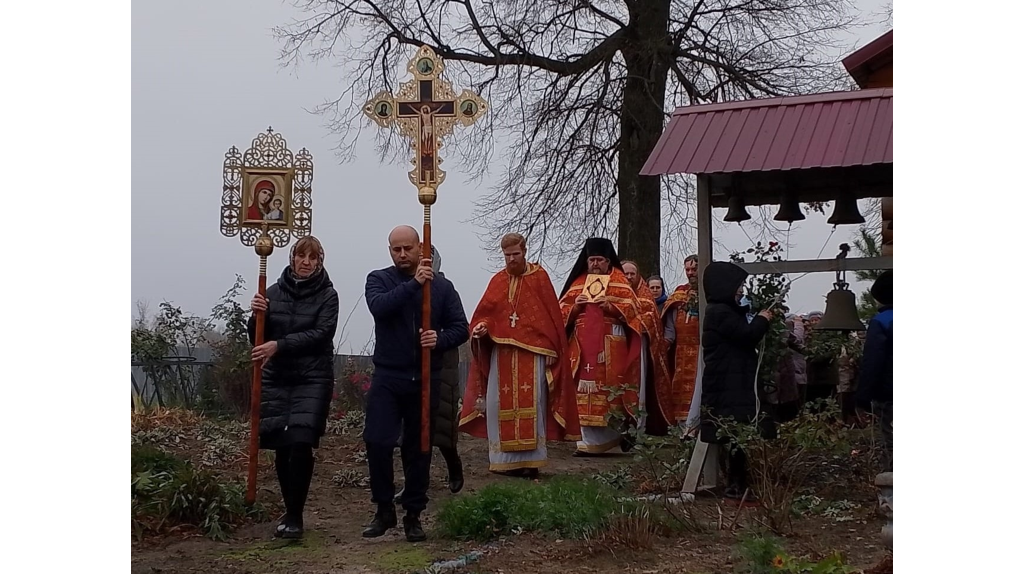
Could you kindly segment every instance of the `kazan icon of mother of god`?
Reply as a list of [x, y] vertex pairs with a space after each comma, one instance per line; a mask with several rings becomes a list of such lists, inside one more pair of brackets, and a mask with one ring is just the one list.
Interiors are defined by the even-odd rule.
[[275, 184], [269, 180], [259, 180], [253, 188], [252, 199], [247, 209], [246, 220], [264, 220], [269, 213], [273, 210], [272, 202], [276, 194]]

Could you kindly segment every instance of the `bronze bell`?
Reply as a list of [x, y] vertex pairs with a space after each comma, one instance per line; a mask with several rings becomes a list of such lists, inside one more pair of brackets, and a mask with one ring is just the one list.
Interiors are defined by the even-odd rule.
[[827, 221], [829, 224], [836, 225], [861, 224], [866, 221], [858, 209], [856, 196], [852, 193], [848, 192], [841, 192], [835, 203], [834, 209], [832, 214]]
[[785, 221], [789, 223], [806, 219], [806, 217], [801, 208], [796, 193], [789, 191], [785, 191], [782, 195], [778, 212], [773, 219], [776, 221]]
[[848, 285], [844, 282], [837, 282], [834, 289], [827, 295], [825, 311], [820, 321], [814, 328], [818, 330], [833, 331], [861, 331], [865, 328], [858, 315], [856, 300], [856, 296], [848, 289]]
[[728, 202], [728, 211], [724, 218], [724, 221], [729, 222], [741, 222], [751, 219], [750, 215], [746, 210], [745, 204], [741, 196], [735, 194], [730, 196]]

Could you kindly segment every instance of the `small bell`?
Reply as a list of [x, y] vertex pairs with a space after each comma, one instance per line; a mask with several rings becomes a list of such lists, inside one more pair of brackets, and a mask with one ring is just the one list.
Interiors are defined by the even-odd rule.
[[796, 193], [789, 191], [785, 191], [782, 195], [778, 212], [773, 219], [776, 221], [785, 221], [789, 223], [806, 219], [806, 217], [801, 208]]
[[844, 225], [861, 224], [866, 221], [858, 209], [856, 196], [849, 192], [841, 192], [835, 203], [834, 209], [832, 214], [827, 221], [831, 225]]
[[849, 291], [845, 282], [835, 283], [835, 288], [827, 295], [825, 312], [820, 321], [815, 327], [816, 330], [835, 331], [861, 331], [865, 328], [858, 315], [856, 297], [853, 292]]
[[730, 196], [728, 202], [728, 211], [724, 218], [724, 221], [729, 222], [741, 222], [751, 219], [750, 215], [746, 210], [745, 204], [742, 197], [734, 194], [735, 195]]

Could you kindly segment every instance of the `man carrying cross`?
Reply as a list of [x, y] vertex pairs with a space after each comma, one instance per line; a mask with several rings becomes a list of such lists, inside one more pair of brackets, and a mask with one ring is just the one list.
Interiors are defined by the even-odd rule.
[[566, 358], [567, 341], [555, 290], [546, 272], [539, 264], [526, 262], [526, 239], [518, 233], [508, 233], [500, 242], [507, 267], [492, 277], [471, 320], [473, 353], [459, 427], [470, 435], [489, 440], [489, 471], [534, 478], [547, 461], [546, 440], [580, 440], [575, 392]]
[[[589, 238], [564, 286], [560, 301], [561, 311], [569, 338], [570, 369], [575, 383], [582, 438], [573, 456], [584, 456], [603, 453], [623, 443], [622, 431], [627, 419], [639, 420], [645, 389], [644, 381], [635, 376], [640, 371], [633, 366], [639, 362], [644, 328], [641, 321], [641, 306], [626, 277], [611, 241], [604, 238]], [[605, 292], [591, 301], [584, 292], [588, 275], [608, 276]], [[619, 421], [609, 421], [609, 415], [619, 417]], [[622, 449], [629, 450], [628, 440]]]
[[[436, 412], [444, 352], [457, 348], [468, 339], [468, 327], [460, 298], [451, 281], [439, 274], [434, 275], [430, 258], [421, 257], [422, 247], [417, 230], [408, 226], [398, 226], [389, 235], [389, 249], [394, 265], [368, 274], [364, 296], [375, 324], [374, 372], [367, 399], [364, 439], [366, 443], [372, 501], [377, 507], [374, 519], [361, 535], [367, 538], [378, 538], [397, 524], [393, 462], [393, 451], [402, 431], [401, 455], [406, 481], [401, 503], [407, 513], [403, 520], [406, 538], [413, 542], [426, 539], [420, 523], [420, 514], [427, 507], [431, 451], [420, 452], [421, 414], [421, 353], [431, 353], [431, 410]], [[429, 287], [432, 330], [420, 329], [423, 295]]]

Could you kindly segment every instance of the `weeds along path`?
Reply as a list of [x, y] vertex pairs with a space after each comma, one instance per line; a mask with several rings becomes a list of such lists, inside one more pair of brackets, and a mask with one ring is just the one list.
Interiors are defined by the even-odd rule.
[[[279, 572], [286, 568], [299, 567], [306, 572], [417, 572], [437, 561], [452, 560], [481, 548], [500, 555], [502, 548], [477, 542], [457, 542], [432, 536], [426, 543], [409, 544], [399, 527], [377, 540], [363, 540], [360, 533], [372, 516], [364, 451], [356, 433], [326, 435], [317, 454], [317, 464], [305, 514], [306, 537], [300, 544], [273, 540], [270, 535], [282, 510], [271, 460], [268, 456], [261, 459], [259, 502], [268, 507], [269, 521], [244, 525], [230, 532], [226, 541], [220, 543], [184, 529], [172, 530], [163, 536], [148, 536], [133, 544], [132, 571], [140, 573], [209, 572]], [[240, 480], [244, 478], [244, 428], [228, 426], [222, 434], [189, 420], [180, 422], [197, 430], [179, 432], [151, 424], [145, 432], [160, 445], [199, 464]], [[490, 483], [513, 480], [487, 472], [486, 442], [463, 436], [460, 445], [467, 480], [463, 492], [453, 495], [447, 490], [444, 460], [435, 455], [431, 472], [430, 506], [423, 517], [429, 535], [438, 507], [453, 496], [464, 496]], [[560, 474], [587, 476], [628, 462], [629, 456], [617, 455], [601, 459], [572, 459], [572, 444], [549, 446], [552, 458], [541, 479]], [[401, 480], [400, 458], [395, 454], [396, 480]], [[237, 445], [229, 437], [235, 435]]]
[[[520, 480], [487, 472], [487, 442], [462, 435], [459, 447], [465, 466], [466, 488], [456, 496], [447, 491], [443, 459], [434, 454], [429, 507], [423, 518], [430, 539], [417, 545], [406, 542], [400, 527], [377, 540], [362, 540], [361, 531], [373, 512], [367, 485], [365, 456], [358, 429], [334, 424], [317, 452], [317, 465], [305, 515], [306, 537], [298, 544], [272, 540], [271, 533], [282, 511], [271, 456], [261, 458], [259, 502], [267, 507], [267, 520], [234, 527], [220, 543], [190, 529], [173, 528], [132, 541], [132, 572], [141, 574], [297, 572], [351, 574], [374, 573], [400, 574], [423, 572], [433, 563], [456, 559], [482, 549], [480, 560], [452, 572], [556, 573], [577, 572], [732, 572], [734, 534], [712, 530], [700, 533], [664, 532], [654, 539], [650, 548], [635, 551], [596, 541], [559, 540], [551, 536], [528, 534], [509, 536], [490, 543], [442, 539], [435, 531], [437, 511], [447, 500], [472, 494], [489, 484]], [[882, 522], [871, 513], [874, 493], [868, 488], [852, 488], [847, 483], [825, 487], [808, 504], [816, 504], [819, 511], [801, 519], [797, 535], [786, 541], [792, 550], [808, 553], [844, 552], [852, 563], [867, 567], [878, 562], [884, 554], [877, 536]], [[242, 423], [217, 423], [181, 415], [157, 422], [133, 419], [133, 443], [155, 444], [229, 480], [244, 480], [246, 433]], [[542, 470], [542, 483], [557, 475], [590, 478], [597, 474], [621, 478], [629, 473], [633, 457], [620, 454], [597, 458], [572, 458], [573, 444], [549, 444], [549, 466]], [[710, 517], [717, 514], [720, 500], [713, 498], [697, 498]], [[842, 496], [847, 505], [830, 505], [829, 497]], [[396, 479], [401, 477], [400, 460], [396, 453]]]

